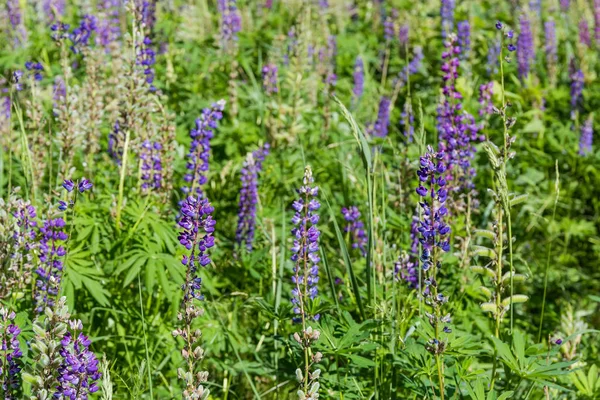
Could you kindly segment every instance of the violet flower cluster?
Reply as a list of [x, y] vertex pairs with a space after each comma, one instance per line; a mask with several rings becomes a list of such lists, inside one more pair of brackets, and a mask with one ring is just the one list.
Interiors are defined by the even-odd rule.
[[100, 45], [104, 47], [107, 51], [109, 46], [120, 38], [121, 34], [119, 9], [122, 3], [118, 0], [100, 0], [97, 7], [102, 16], [99, 22], [97, 39]]
[[207, 181], [207, 173], [209, 169], [210, 149], [210, 141], [214, 135], [214, 131], [218, 126], [218, 122], [222, 119], [225, 102], [223, 99], [213, 104], [211, 108], [205, 108], [202, 112], [201, 116], [195, 121], [196, 127], [189, 132], [192, 139], [189, 153], [187, 155], [187, 165], [188, 173], [184, 175], [184, 179], [187, 184], [182, 189], [185, 194], [192, 194], [201, 198], [203, 197], [203, 192], [201, 188]]
[[97, 29], [97, 18], [92, 15], [84, 15], [84, 16], [78, 27], [74, 29], [70, 36], [72, 43], [71, 50], [76, 54], [81, 52], [82, 48], [87, 47], [89, 44], [91, 36]]
[[204, 300], [200, 292], [201, 286], [201, 279], [197, 273], [199, 266], [206, 267], [211, 261], [207, 251], [214, 246], [214, 233], [216, 222], [212, 216], [214, 209], [208, 200], [189, 196], [182, 202], [180, 210], [180, 217], [178, 223], [182, 230], [178, 237], [180, 244], [190, 251], [190, 255], [184, 255], [182, 259], [182, 264], [187, 267], [186, 280], [182, 287], [184, 294], [183, 302], [187, 304], [193, 300], [191, 299]]
[[441, 34], [443, 39], [446, 39], [450, 33], [454, 30], [454, 18], [455, 0], [441, 0], [440, 14], [441, 18]]
[[479, 134], [479, 127], [472, 116], [462, 109], [462, 95], [456, 88], [455, 84], [458, 77], [460, 48], [455, 45], [454, 38], [450, 37], [446, 42], [446, 49], [442, 55], [443, 64], [441, 69], [443, 73], [443, 98], [438, 109], [439, 150], [443, 154], [448, 170], [446, 178], [450, 180], [457, 179], [452, 185], [452, 190], [470, 190], [473, 186], [472, 179], [475, 175], [475, 171], [471, 164], [471, 160], [474, 156], [475, 150], [473, 142], [483, 140], [484, 136]]
[[545, 41], [544, 50], [546, 54], [546, 58], [547, 66], [548, 70], [551, 71], [556, 68], [556, 65], [558, 61], [557, 44], [556, 32], [555, 21], [550, 20], [544, 23], [545, 37]]
[[238, 40], [237, 34], [241, 31], [241, 16], [237, 7], [236, 0], [218, 0], [217, 4], [219, 13], [221, 14], [221, 30], [220, 32], [222, 45], [225, 49]]
[[199, 363], [204, 356], [204, 352], [200, 346], [201, 330], [192, 328], [193, 321], [203, 313], [202, 308], [195, 304], [195, 300], [201, 301], [204, 299], [201, 293], [202, 281], [198, 274], [198, 267], [208, 265], [211, 261], [207, 251], [214, 246], [214, 233], [216, 221], [211, 217], [214, 210], [208, 200], [189, 196], [181, 203], [180, 216], [178, 223], [182, 230], [179, 235], [179, 240], [189, 253], [183, 256], [182, 263], [186, 268], [186, 277], [182, 289], [184, 294], [177, 319], [183, 322], [183, 326], [173, 330], [173, 336], [182, 338], [184, 344], [181, 350], [181, 354], [187, 365], [187, 372], [182, 368], [178, 368], [178, 377], [185, 382], [186, 387], [182, 394], [184, 399], [202, 399], [208, 396], [209, 390], [204, 388], [203, 384], [208, 378], [208, 373], [204, 371], [197, 371]]
[[352, 248], [358, 249], [363, 257], [366, 257], [367, 253], [367, 244], [368, 240], [363, 221], [361, 219], [361, 214], [356, 206], [349, 206], [341, 209], [342, 214], [347, 223], [347, 224], [344, 228], [344, 232], [350, 235], [352, 242]]
[[579, 35], [579, 39], [580, 43], [588, 47], [591, 47], [592, 43], [591, 44], [590, 31], [589, 26], [587, 21], [585, 18], [581, 18], [581, 19], [578, 25]]
[[58, 370], [58, 385], [57, 390], [54, 396], [57, 398], [75, 400], [87, 400], [90, 394], [97, 392], [99, 388], [97, 381], [101, 378], [101, 374], [99, 371], [99, 363], [94, 353], [88, 349], [91, 343], [88, 337], [81, 333], [83, 326], [81, 320], [69, 321], [70, 328], [73, 332], [67, 331], [60, 342], [62, 346], [59, 352], [62, 358], [62, 362]]
[[267, 95], [270, 95], [278, 93], [278, 69], [277, 65], [273, 64], [268, 64], [263, 66], [262, 71], [263, 85], [263, 89]]
[[120, 145], [124, 139], [124, 135], [120, 127], [119, 121], [118, 120], [114, 123], [112, 131], [108, 134], [108, 148], [107, 150], [109, 155], [117, 165], [121, 165], [122, 149]]
[[489, 46], [487, 56], [487, 63], [486, 68], [488, 75], [492, 75], [496, 73], [498, 68], [500, 52], [501, 52], [501, 42], [498, 40], [489, 42]]
[[468, 59], [469, 55], [471, 43], [471, 33], [469, 21], [466, 20], [458, 22], [457, 27], [458, 35], [457, 33], [458, 39], [458, 44], [461, 50], [460, 55], [461, 59]]
[[410, 25], [406, 23], [407, 24], [401, 24], [399, 28], [398, 36], [401, 47], [405, 47], [408, 43], [409, 41], [410, 29]]
[[519, 20], [520, 26], [520, 33], [517, 42], [517, 55], [518, 73], [520, 78], [523, 79], [527, 78], [534, 62], [535, 62], [535, 52], [530, 20], [526, 15], [522, 15]]
[[570, 92], [571, 117], [575, 119], [582, 97], [585, 80], [585, 77], [582, 70], [576, 67], [575, 63], [573, 61], [570, 66], [570, 77], [571, 81]]
[[20, 328], [14, 323], [15, 313], [0, 306], [0, 360], [0, 379], [1, 391], [7, 400], [15, 399], [19, 398], [21, 363], [22, 353], [18, 338], [21, 332]]
[[319, 280], [319, 240], [320, 232], [317, 226], [319, 219], [317, 212], [321, 206], [317, 198], [319, 190], [317, 186], [312, 186], [314, 181], [311, 168], [307, 166], [304, 173], [303, 184], [298, 191], [299, 197], [292, 205], [295, 212], [292, 222], [294, 226], [291, 232], [294, 238], [293, 245], [291, 249], [293, 254], [291, 258], [294, 264], [292, 281], [294, 285], [292, 296], [293, 311], [295, 315], [294, 322], [299, 322], [311, 318], [315, 320], [321, 318], [319, 314], [312, 315], [308, 308], [309, 300], [313, 300], [317, 297], [318, 291], [317, 285]]
[[53, 307], [60, 288], [62, 273], [64, 267], [63, 260], [66, 254], [66, 250], [64, 244], [68, 237], [65, 231], [65, 223], [64, 218], [46, 219], [40, 229], [41, 236], [39, 246], [39, 258], [40, 264], [35, 271], [38, 276], [34, 293], [35, 311], [38, 314], [42, 313], [46, 307]]
[[493, 114], [493, 104], [492, 100], [493, 92], [493, 81], [480, 85], [479, 90], [479, 96], [478, 100], [480, 105], [479, 114], [481, 116], [489, 115]]
[[399, 86], [401, 87], [405, 85], [408, 81], [410, 75], [416, 74], [421, 67], [424, 56], [421, 46], [415, 46], [413, 52], [413, 57], [407, 66], [404, 67], [400, 73], [398, 73], [394, 80], [393, 85], [395, 87]]
[[420, 258], [421, 262], [421, 267], [425, 274], [423, 295], [425, 296], [426, 303], [432, 306], [434, 312], [426, 314], [436, 333], [436, 337], [429, 341], [426, 349], [435, 354], [443, 353], [446, 345], [438, 339], [437, 328], [441, 322], [444, 326], [443, 331], [447, 333], [452, 331], [447, 325], [450, 321], [450, 315], [441, 316], [441, 307], [449, 300], [438, 290], [439, 286], [436, 280], [436, 271], [442, 266], [439, 257], [439, 252], [446, 252], [450, 251], [449, 236], [451, 229], [449, 225], [444, 221], [444, 217], [448, 215], [448, 210], [445, 205], [448, 195], [444, 174], [446, 170], [443, 153], [437, 153], [429, 146], [426, 154], [420, 158], [420, 168], [417, 173], [420, 183], [416, 190], [417, 194], [422, 198], [420, 205], [423, 211], [421, 220], [418, 228], [422, 249]]
[[383, 138], [387, 137], [390, 121], [390, 113], [391, 103], [389, 98], [385, 96], [382, 96], [379, 105], [377, 120], [367, 128], [368, 133], [373, 136]]
[[420, 183], [416, 190], [417, 194], [422, 198], [420, 205], [423, 211], [423, 216], [418, 229], [421, 235], [420, 242], [423, 248], [421, 256], [423, 263], [423, 270], [428, 271], [433, 265], [429, 260], [434, 248], [438, 248], [444, 252], [449, 251], [450, 247], [448, 239], [450, 228], [444, 221], [444, 217], [448, 214], [448, 210], [444, 205], [448, 197], [448, 192], [444, 175], [446, 168], [444, 160], [444, 154], [440, 152], [435, 153], [431, 146], [428, 146], [427, 153], [420, 158], [420, 167], [417, 173]]
[[596, 44], [600, 44], [600, 0], [594, 0], [593, 2], [593, 6], [594, 28], [594, 37]]
[[141, 177], [142, 183], [141, 187], [144, 192], [151, 190], [159, 190], [162, 186], [162, 179], [163, 173], [161, 153], [162, 155], [162, 145], [159, 141], [152, 142], [146, 140], [142, 143], [141, 150], [139, 157], [141, 161]]
[[236, 233], [236, 243], [240, 246], [244, 243], [248, 251], [252, 251], [255, 232], [256, 216], [256, 208], [258, 201], [258, 174], [262, 169], [262, 165], [270, 149], [270, 144], [265, 144], [262, 148], [253, 152], [248, 154], [247, 160], [244, 163], [241, 172], [241, 177], [242, 187], [240, 194], [238, 217], [238, 223]]
[[364, 90], [364, 66], [362, 58], [358, 56], [355, 61], [353, 76], [354, 80], [354, 84], [352, 92], [353, 93], [352, 104], [357, 104], [363, 94]]
[[12, 38], [14, 48], [15, 47], [19, 47], [24, 45], [27, 39], [27, 31], [23, 23], [22, 13], [20, 4], [20, 0], [6, 0], [6, 10], [8, 19], [10, 23], [11, 28], [9, 34]]
[[155, 51], [151, 48], [152, 42], [150, 38], [146, 36], [143, 40], [141, 44], [138, 44], [137, 63], [143, 67], [146, 82], [149, 86], [151, 92], [157, 91], [153, 83], [154, 81], [155, 73], [153, 67], [156, 61], [156, 56]]
[[66, 0], [43, 0], [42, 4], [42, 8], [49, 22], [54, 22], [60, 18], [65, 15], [66, 4]]
[[41, 63], [29, 61], [25, 63], [25, 67], [28, 72], [32, 75], [34, 80], [40, 82], [43, 78], [42, 72], [45, 70], [44, 69]]
[[581, 133], [579, 147], [579, 155], [584, 156], [592, 152], [593, 130], [593, 118], [591, 115], [584, 123], [581, 128]]
[[[20, 275], [29, 274], [30, 269], [29, 266], [32, 260], [32, 250], [37, 247], [36, 238], [36, 232], [37, 224], [36, 220], [37, 214], [35, 207], [28, 202], [19, 199], [16, 209], [12, 212], [16, 225], [13, 234], [13, 251], [11, 256], [13, 264], [19, 265], [18, 272]], [[27, 267], [22, 269], [20, 267]]]

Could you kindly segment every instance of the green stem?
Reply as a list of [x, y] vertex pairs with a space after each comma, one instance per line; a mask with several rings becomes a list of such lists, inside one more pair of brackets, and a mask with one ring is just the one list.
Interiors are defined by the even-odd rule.
[[142, 294], [141, 285], [140, 273], [138, 271], [138, 284], [139, 300], [141, 316], [142, 320], [145, 355], [147, 366], [148, 381], [150, 393], [150, 398], [154, 398], [153, 393], [153, 388], [151, 370], [151, 366], [148, 347], [146, 331], [146, 324], [144, 314]]
[[123, 155], [121, 168], [120, 175], [119, 190], [117, 207], [116, 214], [116, 227], [117, 231], [120, 231], [121, 213], [123, 204], [123, 200], [124, 184], [127, 165], [128, 151], [130, 140], [130, 130], [128, 129], [126, 133], [126, 137], [123, 151]]
[[[552, 244], [552, 238], [551, 236], [548, 245], [547, 253], [545, 270], [544, 275], [544, 285], [540, 323], [538, 333], [537, 342], [540, 342], [542, 333], [544, 316], [546, 299], [547, 292], [548, 276], [550, 260]], [[554, 222], [556, 213], [557, 205], [559, 197], [559, 179], [558, 162], [556, 159], [555, 163], [556, 173], [555, 193], [556, 193], [550, 225]]]

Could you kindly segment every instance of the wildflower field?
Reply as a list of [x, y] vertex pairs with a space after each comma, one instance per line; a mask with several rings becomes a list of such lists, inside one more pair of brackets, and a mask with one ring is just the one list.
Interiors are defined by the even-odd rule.
[[0, 10], [0, 399], [244, 399], [341, 400], [466, 399], [477, 400], [600, 399], [600, 152], [593, 136], [600, 123], [600, 59], [600, 0], [2, 0]]

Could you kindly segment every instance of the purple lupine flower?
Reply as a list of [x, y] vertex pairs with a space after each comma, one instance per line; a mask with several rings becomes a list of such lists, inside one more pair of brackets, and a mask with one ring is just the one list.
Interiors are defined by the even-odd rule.
[[575, 118], [577, 112], [582, 98], [583, 91], [585, 80], [585, 78], [582, 70], [577, 68], [573, 60], [570, 66], [570, 74], [571, 84], [570, 93], [571, 117]]
[[557, 46], [557, 42], [555, 26], [555, 22], [551, 20], [545, 22], [544, 26], [545, 30], [545, 40], [546, 40], [544, 48], [546, 55], [547, 66], [548, 70], [555, 68], [558, 61]]
[[364, 88], [364, 66], [362, 58], [358, 56], [355, 61], [354, 71], [353, 76], [354, 80], [353, 93], [352, 103], [355, 104], [359, 101], [363, 94]]
[[329, 6], [328, 0], [319, 0], [319, 6], [321, 9], [322, 10], [326, 10]]
[[108, 50], [109, 45], [117, 40], [121, 35], [120, 18], [119, 11], [121, 4], [119, 0], [102, 0], [98, 2], [98, 10], [102, 15], [98, 24], [98, 32], [97, 39], [100, 45]]
[[152, 30], [155, 24], [156, 20], [156, 0], [137, 0], [137, 6], [141, 20], [140, 21], [148, 31]]
[[35, 312], [38, 314], [42, 313], [46, 307], [53, 307], [59, 291], [63, 268], [63, 259], [66, 254], [66, 249], [62, 245], [68, 237], [65, 231], [64, 233], [65, 221], [61, 218], [44, 220], [43, 227], [39, 229], [42, 235], [39, 245], [39, 258], [40, 264], [35, 271], [39, 277], [36, 282], [36, 286], [34, 295], [35, 299]]
[[381, 101], [380, 99], [378, 114], [376, 122], [370, 126], [367, 130], [370, 135], [383, 138], [388, 136], [388, 130], [390, 122], [390, 110], [391, 104], [390, 99], [385, 96], [382, 96]]
[[41, 63], [37, 62], [27, 61], [25, 65], [26, 70], [30, 76], [33, 76], [34, 81], [41, 81], [43, 78], [42, 71], [43, 73], [44, 69]]
[[410, 257], [406, 252], [402, 252], [394, 264], [394, 275], [397, 280], [401, 279], [405, 281], [409, 286], [409, 287], [414, 289], [419, 287], [418, 266], [419, 265], [414, 262], [414, 258]]
[[412, 108], [412, 104], [410, 100], [411, 99], [407, 99], [404, 105], [403, 112], [402, 110], [400, 121], [400, 125], [404, 127], [403, 132], [409, 143], [413, 142], [414, 132], [414, 113]]
[[452, 37], [445, 43], [446, 49], [442, 55], [443, 64], [441, 69], [443, 73], [443, 85], [442, 89], [443, 97], [438, 112], [439, 151], [443, 154], [445, 164], [448, 168], [446, 179], [451, 180], [457, 179], [452, 186], [452, 190], [467, 190], [473, 187], [472, 179], [475, 175], [475, 171], [471, 164], [471, 160], [474, 156], [475, 150], [473, 142], [485, 139], [483, 135], [479, 135], [479, 127], [472, 116], [462, 109], [462, 94], [457, 90], [455, 85], [458, 77], [460, 48], [455, 43]]
[[591, 47], [591, 42], [589, 26], [587, 21], [585, 18], [581, 18], [581, 19], [578, 26], [579, 32], [579, 37], [580, 43], [588, 47]]
[[5, 97], [0, 97], [0, 122], [2, 122], [2, 125], [6, 124], [10, 121], [11, 117], [11, 101], [9, 96], [3, 96]]
[[446, 170], [443, 153], [436, 153], [431, 146], [428, 146], [427, 153], [420, 158], [420, 168], [417, 173], [419, 180], [419, 185], [416, 189], [417, 194], [423, 198], [420, 203], [423, 213], [418, 229], [421, 235], [419, 242], [422, 247], [422, 251], [421, 258], [423, 262], [422, 270], [426, 271], [433, 266], [430, 260], [431, 253], [437, 248], [444, 252], [448, 252], [450, 249], [448, 238], [451, 228], [444, 221], [444, 217], [448, 214], [448, 210], [444, 205], [448, 196], [444, 174]]
[[268, 64], [263, 66], [262, 70], [263, 84], [263, 90], [269, 95], [273, 94], [278, 93], [278, 69], [277, 65], [273, 64]]
[[398, 36], [400, 45], [401, 47], [405, 47], [408, 43], [409, 41], [410, 29], [410, 25], [407, 23], [400, 25], [399, 30]]
[[446, 252], [450, 251], [449, 235], [452, 228], [444, 221], [444, 217], [448, 214], [448, 210], [444, 204], [447, 200], [448, 192], [444, 175], [446, 168], [443, 154], [434, 152], [432, 147], [428, 145], [428, 152], [420, 158], [420, 168], [417, 173], [420, 182], [416, 190], [417, 194], [422, 198], [420, 205], [423, 211], [418, 230], [420, 234], [420, 242], [422, 249], [420, 257], [421, 263], [421, 268], [425, 274], [423, 295], [426, 303], [431, 305], [435, 312], [426, 314], [436, 333], [435, 338], [429, 342], [427, 348], [430, 352], [438, 353], [440, 344], [438, 333], [439, 323], [444, 324], [443, 332], [448, 333], [452, 331], [447, 325], [450, 321], [450, 315], [441, 316], [441, 306], [449, 300], [439, 291], [439, 284], [436, 279], [436, 274], [430, 270], [442, 268], [439, 256], [440, 252]]
[[594, 35], [595, 41], [597, 45], [600, 44], [600, 0], [594, 0], [593, 6], [594, 24]]
[[413, 50], [413, 57], [409, 64], [403, 68], [401, 72], [395, 77], [393, 84], [394, 87], [399, 86], [404, 86], [408, 80], [409, 76], [417, 73], [421, 66], [422, 62], [424, 58], [422, 47], [416, 45]]
[[68, 193], [69, 191], [69, 193], [73, 191], [75, 187], [75, 183], [71, 180], [67, 179], [63, 182], [62, 186]]
[[19, 398], [21, 374], [21, 360], [22, 354], [18, 337], [21, 331], [17, 325], [13, 322], [16, 316], [14, 312], [8, 310], [0, 306], [0, 337], [1, 343], [0, 352], [0, 358], [2, 361], [0, 368], [1, 390], [5, 399], [11, 400]]
[[144, 68], [144, 74], [146, 78], [146, 82], [149, 86], [151, 92], [157, 90], [153, 83], [155, 75], [153, 67], [156, 61], [156, 56], [155, 52], [151, 47], [152, 42], [149, 37], [145, 37], [142, 42], [143, 43], [138, 44], [137, 63]]
[[568, 12], [570, 7], [570, 0], [560, 0], [560, 7], [563, 12]]
[[580, 141], [579, 148], [579, 155], [584, 156], [592, 152], [593, 130], [593, 118], [591, 115], [585, 122], [582, 126], [581, 131]]
[[93, 186], [93, 185], [89, 180], [84, 177], [83, 177], [78, 184], [78, 189], [80, 193], [84, 193], [86, 191], [90, 190]]
[[529, 3], [529, 9], [532, 15], [535, 16], [540, 16], [541, 14], [541, 0], [531, 0]]
[[160, 142], [150, 142], [149, 140], [145, 140], [142, 144], [142, 148], [139, 156], [141, 161], [141, 175], [142, 183], [141, 187], [144, 192], [151, 190], [159, 190], [162, 186], [162, 157], [161, 159], [162, 146]]
[[225, 102], [224, 100], [220, 100], [213, 104], [211, 108], [205, 108], [202, 112], [201, 116], [195, 121], [196, 127], [189, 132], [192, 139], [189, 153], [187, 155], [188, 160], [186, 166], [189, 172], [184, 175], [184, 179], [187, 184], [182, 189], [185, 194], [192, 194], [201, 198], [205, 197], [201, 188], [207, 181], [207, 174], [209, 169], [210, 147], [210, 141], [214, 135], [214, 131], [218, 126], [218, 122], [222, 119]]
[[311, 168], [307, 166], [304, 173], [303, 184], [298, 191], [300, 197], [292, 205], [295, 212], [292, 222], [294, 226], [291, 232], [294, 238], [291, 259], [294, 263], [294, 269], [292, 297], [293, 311], [295, 316], [293, 321], [298, 322], [311, 318], [318, 320], [321, 315], [312, 313], [308, 308], [309, 300], [314, 300], [318, 293], [319, 269], [318, 265], [320, 261], [319, 252], [319, 240], [320, 232], [317, 226], [320, 217], [316, 212], [320, 208], [320, 204], [316, 198], [318, 194], [318, 186], [312, 186], [314, 181]]
[[58, 398], [74, 400], [87, 399], [89, 395], [98, 391], [99, 387], [97, 383], [101, 376], [99, 369], [99, 363], [94, 353], [88, 349], [91, 343], [88, 337], [82, 334], [83, 325], [80, 320], [69, 321], [69, 325], [72, 331], [67, 331], [62, 338], [59, 353], [62, 358], [62, 362], [58, 369], [58, 386], [54, 396]]
[[9, 33], [12, 38], [13, 43], [14, 47], [18, 47], [23, 46], [27, 39], [27, 31], [23, 23], [23, 21], [20, 4], [20, 0], [6, 0], [6, 10], [8, 18], [10, 23], [11, 29]]
[[121, 165], [122, 150], [120, 145], [124, 139], [122, 130], [120, 129], [120, 125], [118, 119], [113, 126], [113, 128], [108, 137], [108, 152], [110, 156], [117, 164], [117, 165]]
[[214, 246], [214, 233], [216, 222], [212, 216], [214, 209], [211, 205], [208, 199], [199, 199], [189, 195], [182, 203], [180, 210], [180, 216], [178, 224], [182, 229], [178, 237], [180, 244], [186, 248], [191, 254], [182, 256], [182, 264], [187, 267], [186, 281], [182, 288], [184, 292], [183, 302], [187, 304], [193, 301], [193, 299], [204, 300], [200, 292], [201, 286], [201, 279], [198, 275], [197, 271], [199, 266], [206, 267], [211, 261], [207, 251]]
[[53, 110], [54, 115], [57, 115], [57, 110], [60, 104], [64, 103], [67, 95], [66, 90], [66, 85], [64, 79], [60, 76], [56, 76], [53, 86], [53, 106], [54, 112]]
[[471, 40], [470, 38], [471, 34], [469, 21], [465, 20], [457, 23], [458, 36], [458, 44], [461, 50], [460, 57], [461, 55], [461, 59], [467, 59], [469, 56]]
[[9, 256], [8, 265], [5, 272], [13, 275], [15, 280], [11, 283], [3, 282], [7, 285], [2, 289], [12, 289], [14, 293], [25, 287], [26, 283], [30, 281], [33, 267], [33, 254], [37, 250], [36, 231], [37, 224], [36, 219], [37, 215], [35, 207], [28, 202], [18, 199], [12, 212], [14, 222], [12, 235], [13, 243]]
[[242, 188], [240, 192], [238, 219], [238, 223], [236, 233], [236, 243], [240, 246], [244, 243], [248, 251], [252, 252], [255, 231], [256, 215], [256, 206], [258, 202], [258, 174], [262, 169], [262, 164], [269, 152], [270, 144], [265, 144], [262, 148], [253, 152], [248, 154], [247, 160], [244, 163], [241, 172], [241, 176]]
[[70, 36], [72, 43], [71, 49], [75, 54], [80, 53], [82, 48], [89, 45], [90, 38], [93, 32], [97, 31], [97, 18], [93, 15], [84, 15], [78, 27], [74, 29]]
[[390, 16], [388, 16], [385, 20], [383, 24], [384, 32], [384, 38], [386, 42], [390, 42], [394, 39], [395, 35], [395, 24], [394, 19]]
[[59, 19], [65, 15], [66, 0], [43, 0], [42, 7], [48, 21], [52, 23]]
[[519, 78], [526, 79], [535, 60], [535, 53], [530, 21], [526, 15], [522, 15], [520, 18], [520, 33], [517, 42], [517, 58]]
[[493, 105], [492, 101], [493, 91], [493, 83], [492, 81], [485, 84], [480, 85], [479, 90], [479, 99], [478, 99], [480, 106], [479, 115], [482, 116], [489, 115], [493, 114]]
[[[290, 57], [294, 56], [298, 45], [298, 40], [296, 36], [295, 28], [293, 25], [288, 31], [286, 40], [287, 44], [286, 48], [286, 52], [284, 55], [284, 65], [289, 65]], [[310, 45], [309, 48], [310, 50]]]
[[454, 16], [455, 0], [441, 0], [440, 17], [441, 15], [441, 34], [443, 39], [446, 39], [449, 34], [454, 30]]
[[348, 223], [344, 228], [344, 232], [350, 234], [352, 241], [352, 248], [358, 249], [363, 257], [366, 257], [367, 251], [366, 247], [368, 240], [364, 224], [360, 218], [361, 214], [356, 206], [349, 206], [341, 209], [342, 214]]
[[237, 34], [241, 31], [241, 16], [237, 7], [236, 0], [218, 0], [217, 2], [219, 11], [221, 15], [221, 28], [220, 33], [222, 46], [226, 48], [238, 40]]
[[489, 43], [487, 58], [487, 63], [486, 68], [488, 75], [492, 75], [496, 73], [498, 68], [500, 52], [501, 52], [501, 42], [498, 40]]

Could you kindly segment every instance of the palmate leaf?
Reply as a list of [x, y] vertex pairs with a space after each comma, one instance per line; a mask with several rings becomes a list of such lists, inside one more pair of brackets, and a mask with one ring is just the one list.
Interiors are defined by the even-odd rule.
[[107, 306], [109, 302], [108, 298], [110, 294], [103, 286], [104, 273], [95, 266], [91, 258], [91, 252], [83, 249], [83, 244], [77, 248], [69, 250], [66, 260], [66, 266], [63, 281], [63, 289], [67, 297], [69, 307], [73, 309], [75, 300], [74, 296], [75, 290], [85, 288], [90, 295], [102, 306]]
[[513, 348], [499, 339], [491, 336], [501, 361], [510, 369], [512, 373], [524, 379], [546, 386], [565, 391], [570, 390], [552, 381], [554, 379], [559, 376], [568, 374], [572, 372], [568, 368], [575, 362], [564, 362], [550, 363], [546, 360], [546, 356], [542, 354], [532, 356], [528, 356], [525, 347], [525, 336], [519, 331], [515, 331], [513, 335]]

